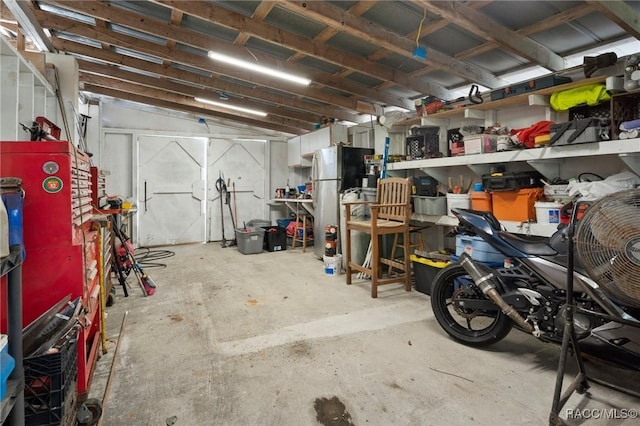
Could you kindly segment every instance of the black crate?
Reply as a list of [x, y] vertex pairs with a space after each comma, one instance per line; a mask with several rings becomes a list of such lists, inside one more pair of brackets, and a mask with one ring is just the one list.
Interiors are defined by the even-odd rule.
[[75, 424], [75, 412], [77, 365], [77, 331], [75, 331], [75, 337], [67, 342], [55, 353], [30, 357], [23, 360], [24, 364], [25, 384], [24, 394], [25, 402], [25, 425], [58, 425]]
[[278, 226], [268, 226], [266, 227], [261, 227], [265, 230], [263, 242], [263, 248], [270, 252], [286, 250], [287, 243], [286, 232], [286, 228]]
[[425, 128], [434, 131], [430, 133], [416, 134], [406, 137], [407, 156], [413, 160], [420, 159], [437, 158], [442, 156], [439, 150], [439, 136], [438, 134], [439, 128], [432, 129], [430, 128]]
[[483, 186], [486, 191], [510, 191], [519, 190], [525, 188], [530, 188], [543, 187], [544, 185], [541, 180], [543, 176], [536, 172], [504, 172], [502, 173], [487, 174], [482, 176], [482, 182]]

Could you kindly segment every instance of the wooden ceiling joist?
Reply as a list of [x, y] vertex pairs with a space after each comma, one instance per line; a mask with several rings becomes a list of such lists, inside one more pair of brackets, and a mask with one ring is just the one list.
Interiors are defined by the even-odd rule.
[[[373, 110], [370, 104], [358, 102], [343, 96], [333, 95], [313, 87], [300, 88], [276, 79], [266, 79], [255, 73], [246, 73], [235, 67], [215, 63], [207, 58], [198, 56], [126, 35], [98, 28], [69, 19], [40, 11], [34, 12], [41, 23], [49, 28], [76, 34], [112, 44], [118, 43], [122, 47], [170, 60], [173, 54], [173, 62], [179, 62], [219, 74], [224, 70], [224, 74], [236, 79], [250, 81], [258, 85], [270, 87], [300, 96], [312, 98], [317, 101], [333, 104], [356, 112], [370, 114]], [[164, 38], [169, 31], [174, 41], [206, 51], [210, 49], [237, 56], [247, 54], [245, 49], [196, 32], [176, 27], [131, 13], [109, 10], [104, 12], [105, 6], [82, 6], [83, 2], [69, 2], [76, 6], [73, 10], [89, 13], [92, 7], [100, 10], [101, 18], [107, 18], [113, 13], [118, 12], [119, 25], [125, 25], [134, 29]], [[351, 92], [362, 93], [361, 95], [388, 105], [402, 106], [407, 109], [410, 105], [407, 100], [394, 96], [386, 96], [380, 92], [346, 80], [339, 82], [330, 74], [314, 70], [308, 77], [328, 86]], [[309, 67], [304, 67], [298, 64], [291, 65], [257, 52], [253, 54], [261, 63], [279, 69], [290, 68], [292, 72], [299, 71], [309, 71]], [[169, 25], [170, 30], [162, 29]]]
[[306, 133], [297, 128], [291, 128], [274, 124], [269, 124], [256, 120], [229, 114], [221, 113], [207, 109], [176, 103], [162, 99], [157, 99], [146, 96], [106, 87], [87, 84], [86, 90], [97, 94], [130, 101], [152, 106], [186, 112], [194, 114], [198, 116], [226, 120], [243, 123], [248, 125], [290, 134], [294, 135], [304, 133]]
[[[279, 105], [285, 105], [322, 116], [332, 112], [335, 118], [342, 120], [353, 121], [357, 119], [357, 115], [348, 113], [344, 110], [331, 105], [325, 106], [310, 103], [288, 97], [280, 96], [257, 87], [249, 87], [237, 84], [166, 66], [119, 54], [109, 50], [105, 50], [74, 42], [54, 38], [53, 43], [57, 49], [78, 55], [99, 60], [109, 64], [117, 65], [140, 70], [201, 86], [207, 88], [254, 99], [259, 99]], [[91, 62], [81, 60], [80, 65], [81, 69], [91, 70]]]
[[314, 43], [301, 36], [261, 22], [255, 22], [249, 18], [209, 2], [201, 3], [167, 0], [155, 0], [155, 2], [169, 7], [179, 9], [185, 13], [205, 20], [209, 20], [221, 25], [288, 48], [358, 72], [378, 79], [393, 81], [399, 85], [419, 93], [432, 93], [437, 92], [437, 96], [448, 98], [448, 90], [441, 86], [412, 79], [405, 73], [352, 54], [333, 48], [321, 43]]
[[[281, 128], [298, 129], [309, 131], [313, 129], [312, 125], [294, 120], [270, 116], [262, 117], [241, 112], [227, 110], [196, 101], [193, 97], [176, 94], [157, 89], [126, 82], [114, 79], [92, 75], [90, 79], [84, 85], [84, 90], [92, 91], [97, 87], [103, 87], [151, 99], [158, 99], [175, 104], [196, 108], [203, 111], [207, 111], [209, 115], [227, 119], [232, 119], [236, 117], [259, 123], [261, 127], [270, 128], [271, 125], [277, 126]], [[159, 106], [153, 102], [149, 104]]]
[[630, 35], [640, 40], [640, 20], [635, 10], [633, 9], [623, 1], [613, 1], [609, 0], [605, 1], [601, 0], [587, 0], [590, 5], [626, 31]]
[[[83, 36], [112, 45], [134, 50], [166, 60], [196, 68], [218, 75], [225, 75], [240, 80], [246, 80], [250, 75], [251, 83], [312, 99], [329, 104], [335, 105], [358, 113], [371, 113], [373, 109], [370, 105], [362, 105], [353, 100], [346, 97], [328, 93], [318, 88], [310, 87], [302, 87], [282, 82], [278, 79], [254, 75], [244, 72], [233, 66], [215, 63], [205, 56], [197, 56], [178, 49], [172, 49], [130, 36], [102, 28], [98, 28], [62, 17], [50, 17], [47, 22], [49, 28]], [[46, 15], [41, 13], [36, 15], [41, 19], [46, 19]]]
[[412, 52], [415, 45], [415, 41], [380, 28], [380, 26], [359, 16], [355, 16], [329, 3], [316, 1], [283, 1], [281, 6], [340, 31], [379, 46], [406, 57], [414, 59], [442, 70], [447, 71], [471, 81], [490, 87], [498, 87], [504, 83], [488, 71], [477, 66], [463, 62], [433, 49], [429, 49], [429, 58], [422, 60], [413, 58]]
[[433, 13], [437, 14], [458, 26], [484, 38], [491, 40], [500, 47], [515, 53], [536, 63], [552, 71], [561, 71], [565, 66], [563, 58], [534, 40], [521, 35], [499, 23], [488, 16], [460, 2], [452, 1], [440, 1], [434, 2], [426, 0], [413, 0]]
[[[580, 4], [580, 6], [575, 7], [546, 18], [542, 21], [536, 23], [521, 29], [517, 33], [522, 36], [529, 36], [555, 27], [561, 24], [567, 23], [592, 13], [594, 9], [588, 5]], [[456, 58], [463, 59], [469, 58], [489, 51], [497, 48], [498, 46], [493, 41], [487, 41], [481, 45], [471, 48], [456, 55]]]
[[[156, 77], [151, 77], [136, 73], [119, 69], [114, 66], [110, 66], [79, 60], [80, 76], [80, 80], [96, 84], [96, 77], [101, 78], [112, 78], [121, 80], [188, 96], [210, 99], [216, 101], [219, 99], [220, 92], [216, 90], [196, 87], [177, 83], [164, 79]], [[252, 109], [261, 110], [271, 115], [294, 119], [303, 122], [313, 124], [321, 122], [321, 116], [313, 114], [308, 114], [281, 107], [272, 106], [267, 104], [249, 101], [238, 98], [227, 101], [231, 104], [240, 107]]]

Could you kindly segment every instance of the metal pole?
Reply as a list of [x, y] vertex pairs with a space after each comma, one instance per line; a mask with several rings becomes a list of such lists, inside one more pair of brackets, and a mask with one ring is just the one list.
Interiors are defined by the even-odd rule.
[[9, 425], [20, 426], [24, 425], [25, 421], [24, 404], [24, 379], [23, 356], [22, 325], [22, 266], [20, 265], [11, 271], [8, 275], [7, 283], [8, 301], [10, 314], [8, 318], [8, 333], [10, 337], [8, 344], [8, 348], [9, 352], [15, 360], [15, 365], [11, 377], [19, 380], [19, 387], [20, 391], [17, 396], [12, 410], [7, 420]]

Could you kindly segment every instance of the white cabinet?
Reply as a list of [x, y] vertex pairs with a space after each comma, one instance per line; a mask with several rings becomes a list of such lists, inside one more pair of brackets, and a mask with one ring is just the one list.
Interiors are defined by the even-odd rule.
[[297, 136], [292, 138], [288, 141], [287, 148], [288, 167], [301, 167], [301, 136]]
[[316, 150], [342, 142], [346, 143], [348, 139], [347, 134], [347, 127], [343, 125], [336, 124], [320, 129], [316, 131], [303, 135], [295, 137], [289, 140], [289, 159], [288, 163], [289, 167], [311, 167], [313, 154]]

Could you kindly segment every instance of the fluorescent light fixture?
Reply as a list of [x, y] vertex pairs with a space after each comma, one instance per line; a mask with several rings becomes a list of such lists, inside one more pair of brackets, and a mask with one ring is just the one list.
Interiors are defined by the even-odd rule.
[[229, 104], [225, 102], [218, 102], [207, 99], [196, 97], [195, 101], [208, 104], [222, 108], [229, 109], [250, 114], [261, 116], [263, 117], [267, 115], [267, 113], [262, 111], [241, 107], [236, 106]]
[[260, 139], [242, 138], [234, 138], [233, 141], [242, 142], [260, 142], [265, 143], [268, 141], [265, 139]]
[[309, 85], [312, 81], [309, 79], [297, 76], [253, 63], [231, 57], [226, 55], [211, 51], [209, 51], [208, 56], [213, 59], [246, 69], [289, 81], [303, 85]]

